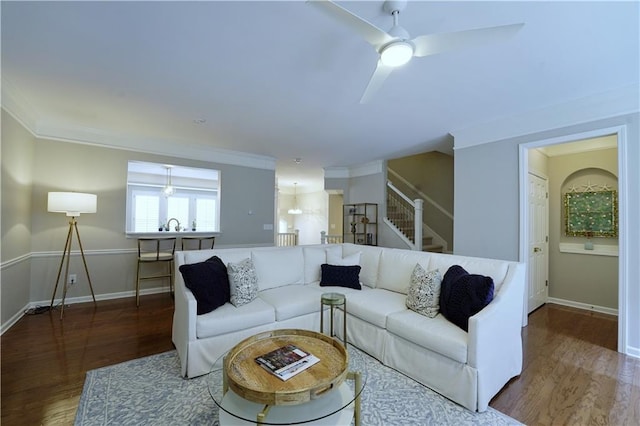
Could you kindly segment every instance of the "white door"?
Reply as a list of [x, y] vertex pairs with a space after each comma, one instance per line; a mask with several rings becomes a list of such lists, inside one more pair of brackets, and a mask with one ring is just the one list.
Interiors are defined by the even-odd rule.
[[529, 235], [528, 302], [528, 314], [545, 303], [548, 297], [548, 219], [549, 215], [548, 208], [548, 181], [544, 178], [529, 173], [529, 183], [528, 187], [529, 195]]

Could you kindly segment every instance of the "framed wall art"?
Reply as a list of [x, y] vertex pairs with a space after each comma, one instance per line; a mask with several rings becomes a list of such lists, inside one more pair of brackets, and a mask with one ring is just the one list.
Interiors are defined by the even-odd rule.
[[608, 237], [613, 238], [618, 236], [618, 214], [617, 191], [611, 190], [606, 191], [582, 192], [570, 192], [564, 194], [565, 224], [565, 234], [569, 236], [600, 237]]

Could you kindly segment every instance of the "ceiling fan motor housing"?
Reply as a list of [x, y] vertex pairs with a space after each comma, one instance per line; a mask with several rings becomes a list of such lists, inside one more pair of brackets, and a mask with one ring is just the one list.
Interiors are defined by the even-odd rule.
[[388, 0], [384, 2], [383, 6], [383, 10], [388, 13], [393, 14], [394, 11], [400, 12], [404, 10], [407, 4], [407, 0]]

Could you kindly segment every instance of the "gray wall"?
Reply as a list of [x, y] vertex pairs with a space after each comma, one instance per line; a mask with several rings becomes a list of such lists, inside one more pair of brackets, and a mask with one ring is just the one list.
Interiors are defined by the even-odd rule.
[[[135, 290], [136, 239], [125, 236], [125, 218], [127, 162], [134, 160], [218, 169], [221, 173], [221, 234], [216, 240], [216, 246], [274, 245], [274, 230], [263, 230], [263, 224], [274, 224], [274, 207], [275, 170], [270, 170], [198, 161], [137, 152], [34, 138], [19, 124], [9, 117], [3, 110], [2, 135], [2, 171], [3, 175], [2, 196], [2, 274], [2, 324], [24, 308], [26, 302], [24, 296], [14, 296], [16, 287], [27, 288], [30, 302], [50, 300], [68, 227], [68, 220], [64, 215], [47, 212], [47, 192], [52, 191], [74, 191], [95, 193], [98, 197], [97, 214], [80, 215], [79, 228], [95, 293], [100, 297], [117, 297], [119, 293]], [[90, 295], [80, 256], [72, 256], [70, 270], [78, 274], [78, 284], [70, 289], [68, 298]], [[24, 254], [30, 255], [30, 276], [15, 272], [24, 267], [25, 261], [15, 264], [9, 260]], [[15, 178], [18, 182], [11, 182], [12, 170], [18, 168], [21, 174]], [[149, 288], [164, 284], [149, 282], [144, 287]], [[78, 250], [75, 242], [72, 250]]]
[[629, 219], [628, 234], [629, 254], [629, 264], [625, 265], [625, 273], [629, 278], [625, 308], [627, 315], [627, 346], [640, 355], [640, 282], [637, 278], [640, 274], [640, 227], [637, 220], [640, 215], [640, 114], [634, 113], [600, 120], [593, 120], [580, 124], [527, 134], [477, 146], [459, 147], [455, 149], [454, 206], [456, 218], [454, 228], [454, 240], [457, 254], [481, 256], [510, 260], [517, 260], [519, 256], [519, 144], [559, 137], [566, 137], [580, 133], [626, 125], [627, 151], [625, 162], [628, 175], [626, 200]]
[[505, 141], [455, 150], [454, 203], [455, 218], [454, 225], [454, 240], [455, 254], [510, 260], [518, 260], [519, 252], [519, 207], [518, 144], [511, 141]]

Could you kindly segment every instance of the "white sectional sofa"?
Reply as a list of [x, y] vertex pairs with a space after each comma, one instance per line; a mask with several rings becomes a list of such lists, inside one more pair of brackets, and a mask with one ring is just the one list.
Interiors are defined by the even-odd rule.
[[[195, 377], [207, 373], [215, 360], [241, 340], [262, 331], [284, 328], [319, 330], [320, 318], [320, 294], [334, 290], [347, 296], [347, 333], [349, 342], [382, 362], [473, 411], [485, 411], [491, 398], [513, 377], [521, 373], [522, 365], [522, 349], [521, 330], [525, 282], [525, 265], [515, 262], [349, 244], [330, 245], [223, 249], [176, 252], [175, 303], [172, 338], [180, 357], [183, 377]], [[450, 322], [441, 314], [431, 319], [406, 308], [406, 301], [411, 275], [417, 262], [426, 270], [440, 269], [442, 276], [451, 265], [460, 265], [470, 273], [493, 277], [495, 289], [493, 302], [469, 319], [467, 332]], [[196, 298], [185, 285], [179, 270], [180, 265], [201, 262], [215, 255], [226, 264], [252, 258], [258, 279], [259, 296], [249, 303], [238, 308], [228, 303], [206, 314], [196, 315]], [[319, 286], [321, 264], [327, 263], [327, 251], [344, 256], [360, 253], [360, 279], [363, 289]], [[336, 330], [342, 330], [342, 312], [335, 314]]]

